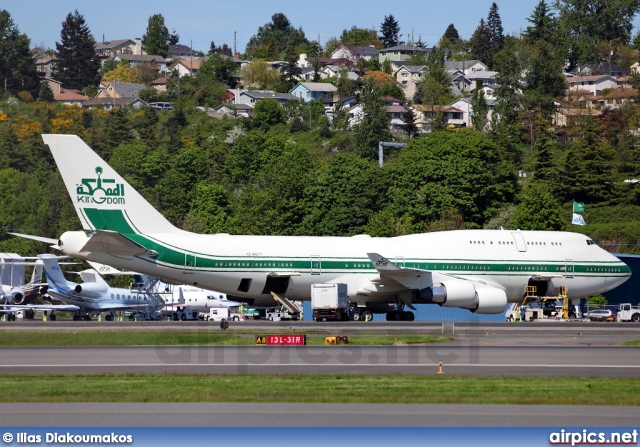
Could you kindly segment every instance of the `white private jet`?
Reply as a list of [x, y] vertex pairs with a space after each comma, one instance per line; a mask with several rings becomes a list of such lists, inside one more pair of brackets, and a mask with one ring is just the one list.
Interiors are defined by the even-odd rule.
[[173, 311], [180, 307], [188, 307], [199, 312], [208, 313], [211, 308], [224, 308], [239, 307], [242, 303], [236, 302], [228, 299], [226, 294], [184, 284], [176, 285], [164, 283], [156, 278], [134, 272], [127, 272], [99, 263], [87, 261], [100, 275], [129, 275], [134, 277], [136, 288], [161, 296], [165, 303], [165, 311]]
[[413, 319], [413, 313], [404, 311], [405, 306], [414, 309], [414, 304], [433, 303], [443, 306], [464, 308], [477, 313], [502, 313], [508, 302], [522, 302], [526, 286], [535, 286], [539, 296], [552, 295], [563, 286], [572, 300], [610, 290], [626, 281], [632, 275], [629, 267], [585, 235], [568, 232], [489, 230], [461, 230], [408, 235], [389, 238], [376, 238], [365, 235], [350, 237], [258, 236], [219, 234], [195, 234], [176, 228], [157, 211], [129, 184], [76, 135], [43, 135], [44, 142], [49, 146], [85, 230], [64, 232], [54, 246], [68, 255], [150, 275], [181, 283], [196, 285], [255, 301], [268, 301], [272, 290], [292, 300], [309, 300], [313, 283], [347, 283], [349, 297], [365, 317], [365, 312], [387, 312], [387, 319]]
[[[60, 301], [77, 307], [79, 311], [85, 312], [84, 319], [90, 319], [90, 312], [110, 312], [106, 319], [111, 320], [116, 311], [133, 310], [152, 313], [164, 307], [164, 302], [156, 295], [133, 289], [114, 288], [109, 286], [96, 270], [90, 269], [79, 273], [83, 281], [82, 283], [67, 282], [58, 263], [58, 257], [50, 254], [37, 255], [43, 262], [48, 285], [47, 294]], [[81, 314], [74, 315], [74, 320], [81, 319]]]

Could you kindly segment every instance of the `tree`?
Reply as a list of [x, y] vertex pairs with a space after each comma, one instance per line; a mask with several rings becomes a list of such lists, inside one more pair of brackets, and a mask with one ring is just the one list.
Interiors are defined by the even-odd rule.
[[276, 13], [272, 17], [270, 22], [260, 27], [255, 35], [250, 38], [246, 48], [246, 53], [252, 55], [256, 49], [262, 48], [266, 48], [266, 56], [276, 58], [285, 57], [295, 52], [295, 48], [309, 45], [302, 28], [295, 29], [286, 16], [282, 13]]
[[490, 67], [492, 63], [491, 38], [491, 33], [489, 29], [482, 18], [479, 25], [474, 32], [470, 40], [470, 47], [471, 57], [481, 61]]
[[557, 22], [545, 1], [546, 0], [540, 0], [536, 6], [533, 13], [527, 20], [531, 25], [527, 27], [523, 34], [525, 40], [534, 44], [538, 41], [543, 40], [550, 43], [557, 28]]
[[422, 232], [433, 222], [439, 222], [453, 210], [463, 217], [466, 228], [478, 228], [488, 219], [514, 200], [517, 189], [517, 178], [507, 164], [501, 161], [497, 148], [491, 140], [481, 133], [461, 128], [458, 132], [432, 132], [412, 142], [407, 148], [402, 150], [398, 159], [388, 167], [390, 177], [388, 181], [388, 202], [382, 210], [388, 210], [397, 218], [407, 215], [412, 223], [412, 232]]
[[560, 212], [560, 207], [558, 203], [551, 193], [545, 186], [536, 184], [529, 187], [521, 194], [521, 199], [516, 209], [514, 217], [511, 223], [512, 229], [547, 231], [558, 231], [563, 229], [565, 225]]
[[284, 123], [285, 117], [284, 111], [277, 101], [276, 99], [268, 98], [259, 101], [256, 103], [254, 111], [253, 123], [256, 127], [267, 126], [272, 126], [280, 123]]
[[487, 123], [487, 116], [489, 109], [489, 107], [485, 96], [484, 91], [481, 87], [477, 87], [474, 91], [472, 95], [471, 102], [471, 107], [472, 111], [471, 116], [471, 123], [474, 129], [481, 131], [484, 131]]
[[559, 177], [559, 173], [554, 162], [553, 155], [553, 151], [556, 139], [555, 130], [546, 119], [541, 119], [537, 127], [536, 141], [533, 148], [536, 153], [536, 161], [534, 169], [534, 182], [544, 184], [551, 186]]
[[633, 26], [633, 20], [640, 9], [640, 0], [556, 0], [555, 7], [559, 12], [560, 29], [569, 41], [570, 51], [569, 56], [572, 64], [592, 62], [595, 60], [595, 48], [599, 42], [619, 42], [625, 44], [629, 43]]
[[168, 54], [168, 48], [170, 37], [169, 31], [165, 25], [163, 14], [154, 14], [149, 18], [146, 32], [142, 38], [142, 43], [147, 54], [158, 55], [166, 58]]
[[179, 43], [179, 39], [180, 37], [175, 29], [172, 29], [172, 31], [170, 35], [169, 34], [168, 44], [172, 45], [176, 45]]
[[523, 109], [520, 81], [520, 75], [522, 68], [516, 55], [510, 48], [506, 48], [495, 55], [495, 68], [499, 74], [495, 80], [502, 86], [495, 92], [496, 102], [490, 126], [490, 136], [495, 141], [505, 158], [514, 163], [519, 159], [516, 145], [519, 141], [518, 128], [518, 111]]
[[381, 25], [381, 36], [380, 40], [381, 40], [384, 48], [388, 48], [396, 46], [399, 44], [399, 38], [400, 26], [392, 14], [384, 17], [384, 20]]
[[38, 93], [39, 82], [34, 59], [29, 47], [31, 42], [25, 34], [21, 34], [11, 18], [9, 13], [4, 9], [0, 11], [0, 77], [2, 90], [16, 95], [20, 91], [26, 91], [30, 92], [34, 95]]
[[415, 117], [412, 108], [406, 108], [403, 113], [402, 117], [403, 123], [402, 128], [409, 138], [413, 137], [416, 133], [418, 129], [415, 121]]
[[91, 34], [83, 16], [76, 9], [73, 14], [69, 13], [62, 25], [60, 44], [56, 41], [56, 53], [54, 77], [66, 87], [81, 89], [89, 85], [97, 85], [99, 81], [99, 73], [100, 63], [95, 51], [95, 40]]
[[443, 36], [445, 38], [447, 38], [452, 45], [455, 45], [460, 39], [458, 32], [453, 23], [451, 23], [447, 28]]
[[40, 91], [38, 95], [38, 101], [46, 102], [50, 102], [54, 101], [54, 94], [48, 82], [42, 82]]
[[356, 26], [354, 26], [348, 30], [344, 29], [338, 41], [342, 44], [347, 44], [365, 46], [371, 45], [376, 46], [380, 46], [380, 39], [375, 29], [360, 28]]
[[274, 88], [280, 80], [280, 73], [276, 70], [272, 69], [270, 64], [261, 60], [254, 60], [252, 64], [247, 64], [241, 68], [241, 76], [246, 86], [253, 86], [261, 89]]
[[379, 92], [372, 77], [368, 77], [361, 90], [360, 97], [360, 101], [362, 105], [362, 114], [360, 122], [355, 127], [354, 132], [358, 154], [363, 157], [375, 160], [378, 154], [378, 143], [381, 141], [388, 141], [391, 139], [390, 126], [390, 119], [386, 111], [386, 105], [380, 98]]
[[281, 82], [286, 86], [287, 91], [294, 87], [297, 83], [302, 71], [300, 67], [297, 63], [297, 59], [295, 53], [290, 53], [286, 59], [284, 64], [282, 68], [281, 78]]
[[501, 51], [504, 46], [504, 41], [503, 28], [497, 4], [493, 2], [488, 15], [487, 22], [487, 26], [490, 36], [491, 57], [490, 66], [493, 64], [493, 56], [500, 51]]

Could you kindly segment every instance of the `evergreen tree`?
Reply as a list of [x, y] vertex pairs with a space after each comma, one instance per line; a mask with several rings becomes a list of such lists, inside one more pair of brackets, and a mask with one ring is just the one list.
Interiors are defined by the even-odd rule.
[[545, 0], [540, 0], [536, 6], [533, 13], [527, 20], [532, 25], [527, 27], [523, 34], [525, 39], [533, 44], [541, 40], [551, 42], [556, 28], [556, 21]]
[[563, 96], [566, 89], [566, 84], [563, 72], [563, 68], [564, 58], [558, 52], [553, 44], [544, 40], [538, 40], [532, 50], [532, 54], [526, 76], [526, 90], [525, 95], [532, 108], [538, 111], [549, 119], [554, 109], [554, 100], [556, 97]]
[[522, 105], [520, 78], [521, 68], [517, 57], [511, 49], [505, 48], [495, 56], [495, 68], [499, 74], [495, 80], [501, 87], [495, 92], [496, 102], [491, 122], [490, 131], [491, 136], [506, 160], [513, 163], [517, 162], [519, 157], [516, 145], [519, 141], [518, 128], [518, 111]]
[[413, 137], [416, 133], [418, 129], [415, 121], [415, 117], [413, 112], [410, 108], [406, 108], [402, 116], [403, 123], [402, 128], [409, 138]]
[[491, 50], [491, 34], [489, 29], [486, 25], [484, 19], [481, 19], [479, 25], [474, 32], [470, 40], [470, 50], [472, 58], [479, 60], [489, 66], [491, 66], [492, 62], [493, 54]]
[[476, 130], [483, 131], [485, 130], [489, 108], [483, 89], [479, 85], [474, 91], [471, 100], [471, 107], [472, 111], [471, 116], [471, 123]]
[[574, 200], [587, 203], [595, 203], [611, 199], [614, 185], [611, 180], [613, 176], [613, 152], [608, 144], [600, 139], [592, 117], [587, 117], [584, 121], [582, 127], [582, 135], [570, 147], [566, 154], [565, 165], [562, 176], [564, 197], [565, 201]]
[[69, 13], [62, 25], [61, 36], [61, 43], [56, 42], [56, 53], [54, 77], [61, 82], [64, 87], [81, 89], [90, 85], [97, 85], [100, 79], [99, 75], [100, 63], [95, 51], [95, 40], [91, 34], [83, 16], [76, 9], [73, 14]]
[[167, 58], [169, 41], [171, 37], [167, 28], [164, 22], [164, 17], [160, 14], [155, 14], [150, 17], [148, 21], [148, 25], [145, 33], [142, 38], [142, 43], [147, 54], [154, 55], [159, 55]]
[[11, 93], [15, 95], [21, 91], [29, 92], [34, 96], [38, 93], [39, 81], [34, 59], [30, 49], [30, 41], [25, 34], [21, 34], [11, 18], [9, 13], [3, 9], [0, 14], [0, 87], [3, 91]]
[[536, 153], [536, 161], [534, 169], [534, 182], [551, 185], [558, 180], [558, 171], [555, 166], [553, 158], [553, 151], [556, 137], [555, 132], [549, 121], [542, 119], [537, 124], [536, 142], [533, 148]]
[[380, 98], [378, 90], [372, 77], [368, 77], [361, 90], [360, 99], [362, 106], [362, 113], [361, 120], [355, 127], [354, 132], [358, 154], [362, 157], [376, 160], [378, 155], [378, 143], [381, 141], [388, 141], [391, 139], [390, 126], [390, 119], [386, 111], [386, 105]]
[[400, 28], [398, 23], [395, 19], [393, 15], [389, 15], [384, 17], [384, 21], [381, 25], [381, 40], [384, 48], [388, 48], [396, 46], [399, 44], [399, 34]]
[[46, 102], [50, 102], [54, 101], [54, 94], [48, 82], [47, 83], [46, 81], [41, 83], [41, 88], [38, 95], [38, 101]]
[[172, 31], [170, 35], [169, 34], [168, 44], [173, 45], [177, 45], [179, 42], [179, 38], [181, 37], [177, 33], [175, 29], [172, 29]]
[[448, 39], [451, 43], [452, 44], [456, 44], [460, 39], [458, 32], [453, 23], [451, 23], [447, 28], [443, 36], [444, 37]]
[[106, 120], [104, 140], [105, 138], [105, 152], [101, 155], [104, 159], [108, 160], [116, 147], [117, 147], [122, 143], [127, 143], [132, 139], [131, 132], [131, 127], [127, 115], [126, 109], [123, 107], [115, 107], [109, 114]]
[[285, 85], [287, 90], [289, 90], [294, 87], [297, 83], [302, 71], [297, 62], [297, 58], [294, 53], [290, 53], [288, 57], [286, 58], [285, 63], [282, 68], [281, 78], [281, 82]]
[[596, 46], [602, 42], [616, 42], [624, 44], [629, 43], [633, 26], [633, 21], [640, 8], [640, 0], [557, 0], [554, 6], [559, 12], [559, 20], [560, 28], [564, 36], [568, 36], [570, 48], [569, 56], [571, 64], [592, 62], [596, 60]]
[[504, 41], [503, 28], [500, 16], [498, 12], [498, 6], [494, 1], [490, 9], [487, 20], [487, 26], [490, 36], [490, 41], [491, 55], [490, 68], [493, 64], [493, 56], [503, 49], [504, 45]]
[[252, 55], [257, 50], [266, 49], [266, 56], [259, 56], [262, 58], [268, 57], [277, 59], [283, 57], [295, 52], [296, 48], [309, 46], [309, 42], [306, 38], [302, 28], [295, 29], [284, 13], [276, 13], [271, 17], [271, 22], [259, 27], [258, 32], [250, 38], [246, 48], [246, 53]]
[[561, 210], [560, 206], [549, 190], [543, 185], [532, 185], [521, 193], [521, 201], [516, 209], [515, 214], [510, 226], [515, 229], [526, 230], [549, 231], [558, 231], [563, 229], [565, 225], [561, 215]]

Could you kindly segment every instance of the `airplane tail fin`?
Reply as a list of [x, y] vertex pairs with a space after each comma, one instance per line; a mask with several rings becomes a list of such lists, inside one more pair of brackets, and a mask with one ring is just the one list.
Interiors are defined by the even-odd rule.
[[87, 145], [82, 139], [75, 135], [43, 134], [42, 139], [49, 146], [84, 229], [110, 230], [125, 234], [138, 233], [144, 234], [155, 233], [169, 233], [179, 231], [155, 209], [127, 182]]
[[71, 289], [68, 282], [64, 276], [60, 268], [57, 256], [50, 254], [42, 254], [37, 256], [43, 261], [45, 275], [50, 288], [66, 294]]

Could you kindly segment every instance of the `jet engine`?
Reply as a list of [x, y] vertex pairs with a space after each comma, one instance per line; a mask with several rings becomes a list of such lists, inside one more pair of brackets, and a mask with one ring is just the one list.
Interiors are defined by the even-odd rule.
[[23, 303], [25, 298], [25, 294], [23, 289], [18, 287], [13, 287], [15, 288], [12, 288], [8, 296], [9, 300], [11, 304], [19, 305]]
[[465, 308], [475, 313], [484, 314], [495, 314], [503, 312], [507, 303], [506, 293], [500, 289], [492, 287], [476, 287], [472, 282], [464, 281], [443, 281], [441, 285], [419, 290], [415, 302], [435, 303], [445, 307], [456, 307]]
[[86, 297], [93, 298], [99, 298], [104, 296], [108, 291], [108, 286], [100, 283], [89, 282], [87, 283], [77, 284], [74, 288], [75, 294], [80, 294]]

